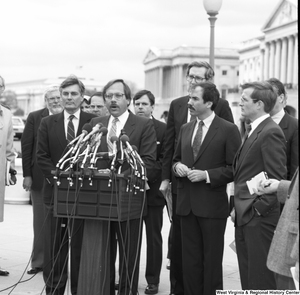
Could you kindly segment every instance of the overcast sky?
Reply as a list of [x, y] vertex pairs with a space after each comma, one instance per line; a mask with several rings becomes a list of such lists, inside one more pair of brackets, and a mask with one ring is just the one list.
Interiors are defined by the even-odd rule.
[[[120, 78], [134, 82], [141, 88], [144, 84], [144, 70], [143, 61], [150, 47], [172, 49], [181, 45], [209, 47], [210, 32], [209, 21], [202, 0], [1, 0], [0, 26], [1, 30], [0, 57], [0, 73], [8, 82], [25, 81], [36, 79], [51, 78], [73, 74], [101, 81], [105, 83], [111, 79]], [[217, 19], [215, 31], [215, 47], [237, 48], [239, 43], [248, 39], [262, 35], [261, 29], [273, 12], [280, 0], [224, 0]]]

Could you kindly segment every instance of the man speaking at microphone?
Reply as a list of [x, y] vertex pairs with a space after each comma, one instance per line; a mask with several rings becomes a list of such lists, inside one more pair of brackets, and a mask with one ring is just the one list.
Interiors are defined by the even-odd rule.
[[74, 220], [74, 222], [70, 222], [65, 218], [54, 217], [53, 213], [54, 179], [51, 171], [56, 170], [56, 165], [65, 152], [67, 146], [76, 136], [81, 134], [83, 125], [89, 122], [95, 115], [83, 112], [80, 108], [83, 98], [85, 88], [82, 82], [75, 76], [69, 76], [59, 87], [60, 94], [64, 111], [58, 114], [43, 118], [38, 132], [37, 155], [37, 162], [44, 175], [43, 192], [46, 218], [45, 219], [44, 262], [43, 274], [46, 287], [46, 295], [64, 295], [67, 280], [68, 260], [68, 256], [69, 246], [71, 249], [71, 294], [77, 294], [77, 287], [80, 259], [82, 238], [83, 220]]
[[[149, 170], [154, 166], [156, 158], [156, 133], [152, 121], [146, 118], [137, 116], [132, 113], [128, 110], [131, 100], [131, 91], [127, 84], [122, 79], [118, 79], [108, 82], [103, 89], [103, 96], [110, 115], [105, 117], [95, 118], [91, 120], [92, 127], [98, 123], [102, 123], [108, 130], [107, 137], [102, 138], [101, 144], [98, 151], [103, 152], [113, 152], [113, 145], [110, 140], [112, 136], [120, 136], [122, 129], [129, 138], [131, 146], [135, 145], [141, 158], [144, 163], [147, 170]], [[117, 234], [119, 242], [125, 237], [127, 231], [129, 236], [125, 242], [125, 250], [128, 254], [126, 264], [124, 264], [123, 250], [123, 246], [119, 243], [121, 265], [119, 265], [120, 279], [119, 294], [129, 294], [136, 295], [138, 290], [139, 265], [140, 253], [140, 242], [139, 237], [142, 236], [139, 219], [129, 220], [129, 229], [127, 221], [121, 223], [120, 228], [118, 222], [111, 222], [111, 261], [110, 266], [111, 270], [110, 285], [110, 294], [115, 294], [114, 286], [115, 280], [115, 261], [113, 253], [115, 248], [115, 235]], [[108, 165], [100, 168], [110, 168], [110, 163], [103, 161], [101, 166]], [[132, 284], [129, 283], [132, 279]]]

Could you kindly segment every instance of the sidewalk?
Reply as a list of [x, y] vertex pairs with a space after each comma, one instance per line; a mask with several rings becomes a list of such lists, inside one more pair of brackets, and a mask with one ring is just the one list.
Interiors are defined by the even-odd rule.
[[[0, 266], [11, 273], [8, 277], [0, 277], [0, 293], [4, 295], [9, 294], [17, 295], [26, 294], [31, 295], [46, 294], [43, 292], [44, 284], [41, 272], [35, 276], [26, 275], [27, 268], [30, 268], [30, 256], [32, 245], [32, 238], [33, 234], [32, 227], [32, 209], [31, 205], [19, 205], [5, 204], [4, 213], [4, 222], [0, 224], [0, 235], [1, 239], [0, 246]], [[225, 237], [225, 247], [223, 264], [224, 284], [224, 289], [229, 290], [236, 290], [240, 289], [239, 275], [236, 255], [228, 245], [234, 240], [234, 230], [233, 223], [228, 219], [227, 227]], [[161, 280], [159, 292], [160, 295], [168, 295], [170, 287], [169, 284], [169, 272], [166, 268], [167, 260], [166, 256], [167, 252], [167, 242], [170, 224], [166, 210], [164, 216], [163, 238], [164, 240], [164, 259], [161, 274]], [[144, 290], [147, 284], [144, 277], [145, 269], [145, 236], [143, 236], [143, 241], [140, 265], [140, 272], [139, 293], [144, 295]], [[18, 284], [13, 291], [11, 288], [5, 291], [2, 290], [16, 284]], [[69, 290], [66, 290], [65, 295], [71, 294]]]

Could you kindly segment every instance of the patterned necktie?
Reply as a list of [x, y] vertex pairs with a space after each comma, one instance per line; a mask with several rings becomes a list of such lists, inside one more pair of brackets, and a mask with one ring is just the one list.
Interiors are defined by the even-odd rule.
[[198, 128], [195, 137], [194, 136], [193, 147], [192, 145], [194, 158], [195, 160], [199, 152], [202, 140], [203, 133], [203, 129], [202, 129], [204, 124], [203, 121], [199, 121], [198, 126]]
[[69, 118], [69, 120], [67, 128], [67, 138], [68, 142], [72, 141], [75, 137], [75, 130], [74, 125], [72, 121], [73, 120], [75, 116], [74, 115], [70, 115]]
[[109, 152], [112, 153], [113, 151], [113, 145], [110, 139], [111, 139], [112, 136], [116, 136], [117, 127], [117, 123], [119, 120], [118, 118], [114, 118], [112, 122], [112, 125], [108, 135], [108, 142], [107, 140], [108, 148]]

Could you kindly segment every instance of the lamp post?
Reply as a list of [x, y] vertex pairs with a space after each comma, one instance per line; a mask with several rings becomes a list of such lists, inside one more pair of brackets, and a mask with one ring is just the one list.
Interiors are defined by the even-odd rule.
[[210, 17], [208, 18], [210, 22], [210, 29], [211, 27], [210, 34], [210, 64], [213, 69], [214, 69], [214, 31], [215, 23], [217, 19], [216, 15], [217, 15], [220, 9], [222, 4], [222, 0], [203, 0], [203, 4], [205, 9], [207, 13]]

